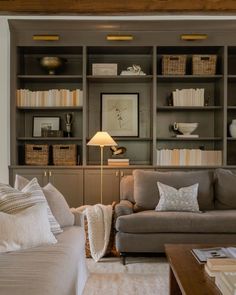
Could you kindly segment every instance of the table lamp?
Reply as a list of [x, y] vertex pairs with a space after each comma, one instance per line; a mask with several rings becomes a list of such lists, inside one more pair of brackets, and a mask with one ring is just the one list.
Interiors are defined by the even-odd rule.
[[100, 131], [96, 133], [87, 144], [89, 146], [100, 146], [101, 152], [101, 165], [100, 163], [101, 171], [100, 175], [101, 177], [101, 205], [103, 202], [103, 150], [104, 146], [116, 146], [117, 144], [108, 133], [103, 131]]

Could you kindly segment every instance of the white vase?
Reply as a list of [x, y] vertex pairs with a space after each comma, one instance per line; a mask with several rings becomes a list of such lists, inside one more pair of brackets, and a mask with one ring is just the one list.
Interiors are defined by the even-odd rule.
[[236, 120], [232, 120], [232, 122], [229, 127], [229, 131], [232, 138], [236, 138]]

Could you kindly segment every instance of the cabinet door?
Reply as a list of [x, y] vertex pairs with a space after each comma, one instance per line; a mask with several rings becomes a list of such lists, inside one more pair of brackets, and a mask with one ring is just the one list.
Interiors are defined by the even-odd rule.
[[49, 176], [49, 180], [63, 195], [67, 201], [70, 207], [74, 207], [75, 208], [80, 206], [83, 205], [83, 172], [82, 170], [72, 169], [49, 169], [48, 172]]
[[[85, 184], [84, 190], [85, 204], [91, 205], [99, 203], [101, 203], [101, 174], [99, 169], [89, 169], [85, 170], [85, 180], [84, 184]], [[112, 204], [113, 201], [119, 202], [119, 184], [120, 180], [119, 175], [119, 169], [104, 169], [103, 172], [103, 204]]]
[[47, 171], [46, 169], [38, 168], [32, 168], [34, 169], [28, 168], [12, 168], [14, 169], [10, 169], [10, 183], [13, 187], [15, 180], [15, 178], [16, 174], [20, 175], [30, 180], [36, 177], [40, 186], [43, 186], [47, 184], [48, 180], [48, 176]]

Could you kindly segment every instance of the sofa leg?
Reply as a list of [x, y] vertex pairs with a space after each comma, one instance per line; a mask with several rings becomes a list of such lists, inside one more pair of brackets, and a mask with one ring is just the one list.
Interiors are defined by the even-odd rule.
[[122, 259], [122, 264], [125, 265], [126, 265], [126, 254], [124, 253], [120, 253], [120, 255]]

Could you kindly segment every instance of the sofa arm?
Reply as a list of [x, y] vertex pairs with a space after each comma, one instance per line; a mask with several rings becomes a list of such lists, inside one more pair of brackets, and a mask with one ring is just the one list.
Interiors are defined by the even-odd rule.
[[74, 215], [75, 219], [74, 224], [75, 226], [79, 226], [84, 227], [84, 214], [76, 209], [74, 208], [69, 209], [71, 210], [71, 211]]
[[133, 203], [127, 200], [121, 200], [120, 203], [118, 203], [115, 207], [115, 217], [118, 218], [120, 216], [124, 215], [128, 215], [134, 213], [133, 206], [134, 206]]

